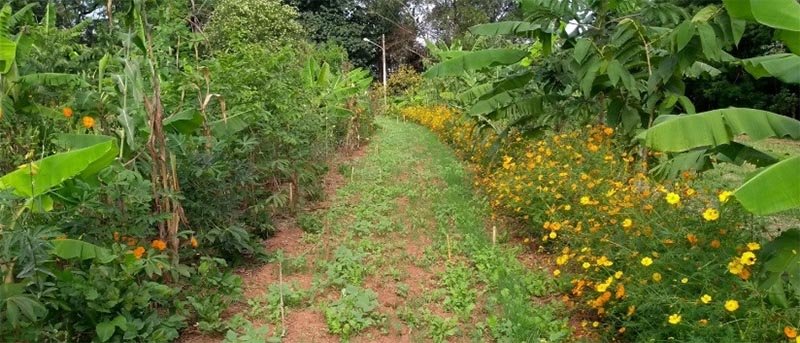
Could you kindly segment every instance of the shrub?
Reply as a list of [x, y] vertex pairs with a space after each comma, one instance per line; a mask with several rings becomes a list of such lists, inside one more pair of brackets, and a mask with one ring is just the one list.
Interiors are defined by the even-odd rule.
[[296, 20], [299, 15], [296, 9], [277, 0], [222, 0], [217, 5], [205, 30], [212, 48], [216, 50], [227, 50], [249, 44], [263, 45], [269, 47], [276, 47], [296, 40], [301, 37], [302, 27]]

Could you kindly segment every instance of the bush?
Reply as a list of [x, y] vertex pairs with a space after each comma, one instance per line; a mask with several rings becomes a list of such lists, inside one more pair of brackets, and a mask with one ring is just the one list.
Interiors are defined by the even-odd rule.
[[212, 48], [219, 51], [227, 50], [244, 45], [253, 44], [274, 48], [301, 38], [302, 27], [296, 19], [299, 15], [296, 9], [277, 0], [222, 0], [217, 5], [205, 30]]

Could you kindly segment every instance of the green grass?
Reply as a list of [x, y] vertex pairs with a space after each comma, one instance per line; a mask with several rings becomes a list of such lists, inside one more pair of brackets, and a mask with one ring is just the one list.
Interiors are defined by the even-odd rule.
[[[330, 331], [344, 340], [357, 336], [369, 340], [380, 334], [395, 339], [410, 332], [412, 341], [528, 342], [533, 341], [566, 341], [570, 334], [567, 317], [560, 303], [533, 300], [554, 294], [557, 290], [549, 274], [527, 269], [517, 258], [519, 247], [493, 243], [486, 229], [490, 216], [488, 204], [471, 189], [471, 177], [454, 153], [425, 128], [387, 118], [378, 118], [380, 129], [364, 157], [339, 169], [348, 181], [337, 193], [328, 209], [321, 212], [304, 214], [301, 224], [306, 233], [303, 241], [312, 247], [302, 260], [313, 261], [314, 267], [304, 272], [313, 274], [314, 284], [310, 290], [286, 289], [289, 294], [303, 294], [301, 305], [322, 315]], [[274, 306], [263, 305], [263, 312], [274, 313]]]

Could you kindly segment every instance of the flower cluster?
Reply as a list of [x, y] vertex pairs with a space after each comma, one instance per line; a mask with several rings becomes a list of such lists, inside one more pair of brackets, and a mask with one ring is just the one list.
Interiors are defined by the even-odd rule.
[[[401, 114], [429, 128], [474, 165], [477, 185], [485, 192], [495, 213], [515, 218], [525, 224], [529, 244], [554, 252], [554, 277], [571, 285], [570, 298], [590, 309], [609, 326], [608, 332], [626, 333], [630, 340], [704, 337], [712, 341], [773, 340], [777, 331], [766, 318], [781, 317], [776, 312], [755, 314], [750, 310], [762, 301], [747, 288], [752, 268], [757, 262], [758, 238], [745, 226], [747, 215], [729, 201], [732, 192], [716, 188], [692, 173], [685, 173], [677, 180], [658, 182], [649, 177], [647, 161], [618, 144], [615, 129], [601, 125], [578, 127], [530, 139], [514, 131], [499, 144], [494, 134], [475, 131], [473, 122], [448, 107], [407, 107]], [[723, 330], [718, 328], [739, 320], [759, 329], [737, 337], [735, 328]], [[714, 303], [713, 298], [727, 299], [721, 303]]]

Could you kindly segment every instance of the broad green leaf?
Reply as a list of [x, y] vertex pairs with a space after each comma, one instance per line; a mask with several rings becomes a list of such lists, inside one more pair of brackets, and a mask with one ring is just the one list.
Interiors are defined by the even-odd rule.
[[766, 215], [800, 207], [800, 175], [798, 171], [800, 167], [800, 155], [780, 162], [765, 169], [739, 187], [733, 194], [746, 210], [758, 215]]
[[116, 138], [104, 135], [80, 134], [61, 133], [54, 135], [53, 144], [63, 149], [70, 150], [87, 148], [91, 146], [116, 140]]
[[164, 119], [163, 124], [166, 129], [184, 134], [189, 134], [193, 132], [203, 124], [203, 117], [200, 112], [194, 109], [188, 109], [174, 114]]
[[491, 97], [487, 99], [479, 101], [468, 110], [468, 115], [476, 116], [488, 114], [494, 112], [499, 109], [509, 105], [514, 102], [514, 97], [508, 92], [502, 92]]
[[769, 154], [754, 148], [748, 145], [737, 142], [731, 142], [730, 144], [722, 145], [712, 150], [717, 151], [716, 159], [723, 162], [741, 165], [748, 163], [758, 167], [764, 167], [772, 165], [780, 161], [779, 159]]
[[490, 49], [470, 52], [458, 57], [436, 64], [430, 68], [424, 73], [425, 77], [432, 77], [455, 76], [460, 75], [465, 72], [503, 65], [510, 65], [518, 62], [528, 55], [528, 51], [512, 49]]
[[782, 41], [786, 46], [789, 50], [795, 54], [800, 55], [800, 31], [776, 30], [775, 34], [775, 38]]
[[711, 60], [718, 60], [720, 57], [721, 50], [717, 41], [716, 33], [712, 27], [707, 23], [699, 23], [697, 27], [701, 43], [704, 56]]
[[617, 84], [625, 73], [628, 73], [624, 66], [617, 60], [615, 59], [608, 63], [607, 73], [612, 84], [612, 86], [616, 86]]
[[714, 5], [709, 5], [699, 10], [691, 20], [691, 21], [696, 23], [707, 22], [711, 19], [718, 10], [718, 7]]
[[94, 259], [99, 261], [102, 263], [107, 263], [113, 260], [115, 257], [109, 250], [87, 242], [71, 239], [58, 239], [51, 241], [53, 246], [53, 254], [58, 257], [64, 259], [70, 259], [85, 260]]
[[540, 26], [529, 22], [519, 21], [504, 21], [502, 22], [491, 23], [478, 25], [468, 28], [470, 32], [477, 35], [491, 36], [510, 35], [518, 35], [524, 33], [526, 33], [540, 29]]
[[212, 132], [215, 137], [227, 137], [232, 135], [247, 128], [249, 124], [243, 120], [241, 114], [236, 114], [238, 115], [231, 116], [225, 119], [222, 119], [209, 123], [209, 126]]
[[[792, 31], [800, 31], [800, 4], [795, 0], [749, 0], [751, 4], [751, 11], [756, 21], [762, 24], [773, 28]], [[748, 1], [746, 0], [738, 0], [741, 1]]]
[[471, 88], [461, 93], [456, 98], [463, 103], [468, 104], [472, 103], [479, 98], [492, 91], [493, 87], [492, 83], [484, 83]]
[[12, 66], [15, 61], [16, 55], [17, 44], [13, 41], [5, 37], [0, 37], [0, 74], [5, 74], [9, 72]]
[[32, 198], [48, 192], [65, 181], [85, 173], [95, 173], [112, 162], [118, 150], [115, 141], [108, 141], [88, 147], [58, 154], [27, 164], [12, 172], [0, 178], [0, 189], [13, 188], [16, 195], [28, 198]]
[[670, 152], [680, 152], [705, 147], [713, 147], [730, 143], [738, 135], [747, 134], [752, 140], [759, 140], [770, 137], [790, 137], [794, 139], [800, 139], [800, 121], [766, 111], [743, 108], [726, 108], [695, 114], [677, 116], [653, 126], [644, 132], [640, 137], [644, 138], [646, 146], [659, 151]]
[[706, 149], [698, 149], [677, 154], [674, 156], [660, 163], [650, 171], [655, 176], [660, 179], [674, 179], [684, 171], [689, 170], [701, 171], [706, 170], [712, 167], [706, 155]]
[[762, 56], [743, 60], [741, 61], [747, 71], [752, 75], [757, 78], [772, 76], [786, 83], [800, 84], [800, 56], [788, 53], [778, 54]]

